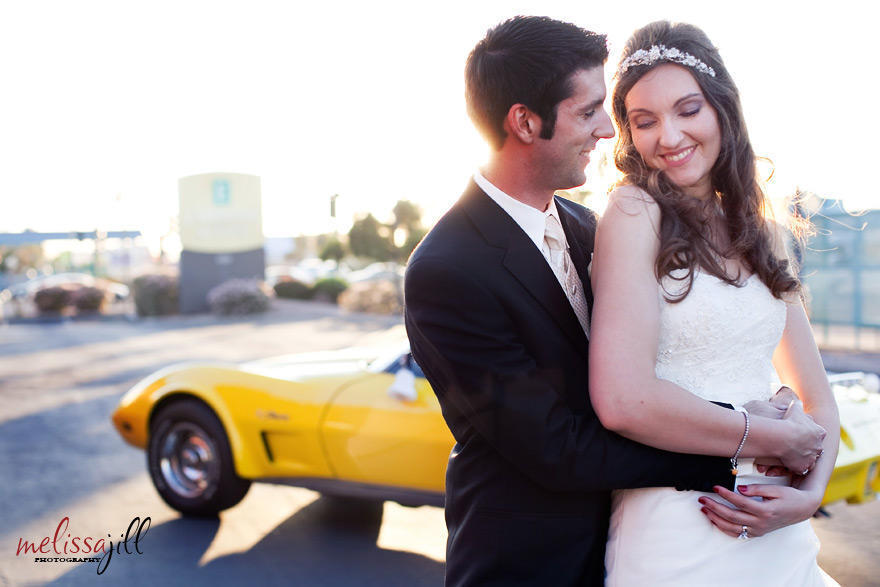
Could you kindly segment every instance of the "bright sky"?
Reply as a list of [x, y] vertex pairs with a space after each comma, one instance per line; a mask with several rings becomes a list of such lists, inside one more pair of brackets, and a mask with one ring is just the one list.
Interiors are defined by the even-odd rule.
[[466, 55], [489, 27], [514, 14], [545, 14], [610, 34], [613, 61], [631, 30], [660, 17], [700, 25], [718, 46], [740, 89], [754, 147], [775, 161], [780, 191], [797, 185], [825, 196], [843, 198], [849, 208], [878, 207], [873, 140], [880, 136], [876, 104], [876, 22], [855, 2], [678, 2], [606, 1], [313, 2], [207, 1], [3, 1], [0, 7], [0, 161], [0, 231], [42, 230], [140, 229], [153, 236], [165, 231], [177, 210], [177, 178], [190, 174], [218, 171], [249, 173], [262, 177], [264, 232], [271, 237], [329, 230], [328, 197], [336, 192], [343, 230], [355, 213], [370, 211], [383, 220], [399, 198], [418, 202], [432, 221], [457, 199], [473, 169], [486, 160], [487, 149], [465, 115], [462, 77]]

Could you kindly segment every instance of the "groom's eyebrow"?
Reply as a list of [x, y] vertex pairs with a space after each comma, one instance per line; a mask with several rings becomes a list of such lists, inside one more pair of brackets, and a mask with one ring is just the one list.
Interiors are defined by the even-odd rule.
[[591, 102], [585, 106], [581, 108], [581, 112], [585, 112], [596, 109], [602, 106], [606, 99], [602, 98], [603, 99], [598, 99]]

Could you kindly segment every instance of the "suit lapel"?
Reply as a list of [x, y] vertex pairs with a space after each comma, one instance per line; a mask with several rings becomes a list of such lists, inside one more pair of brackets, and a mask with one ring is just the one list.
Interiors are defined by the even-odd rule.
[[581, 280], [589, 310], [592, 311], [593, 295], [588, 269], [592, 257], [595, 235], [595, 218], [592, 214], [587, 217], [587, 225], [578, 221], [570, 209], [567, 201], [557, 196], [555, 200], [560, 219], [569, 245], [572, 261]]
[[512, 275], [551, 316], [556, 324], [564, 331], [574, 344], [586, 352], [586, 337], [575, 313], [547, 262], [536, 246], [508, 214], [472, 182], [462, 199], [462, 204], [473, 222], [489, 244], [505, 250], [503, 261], [503, 265]]

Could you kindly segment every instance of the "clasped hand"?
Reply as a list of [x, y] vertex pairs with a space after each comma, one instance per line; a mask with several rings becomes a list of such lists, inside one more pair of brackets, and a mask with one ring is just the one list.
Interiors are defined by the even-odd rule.
[[822, 451], [822, 442], [825, 437], [825, 430], [819, 426], [804, 412], [802, 404], [792, 390], [784, 386], [770, 401], [751, 401], [744, 406], [750, 415], [792, 421], [798, 443], [789, 447], [789, 451], [778, 459], [757, 459], [756, 464], [760, 472], [766, 471], [767, 475], [793, 475], [793, 487], [764, 484], [740, 485], [735, 492], [719, 486], [714, 488], [715, 493], [735, 507], [730, 507], [708, 497], [699, 497], [703, 512], [715, 526], [730, 536], [739, 537], [744, 527], [748, 527], [748, 537], [762, 536], [772, 531], [807, 519], [812, 516], [821, 504], [822, 494], [799, 489], [800, 476], [814, 466]]
[[751, 401], [743, 406], [751, 415], [785, 420], [790, 427], [789, 433], [792, 440], [782, 446], [778, 461], [759, 459], [757, 465], [775, 465], [768, 474], [773, 475], [785, 474], [804, 475], [812, 469], [822, 452], [826, 431], [804, 412], [803, 405], [797, 396], [790, 388], [784, 386], [768, 401]]

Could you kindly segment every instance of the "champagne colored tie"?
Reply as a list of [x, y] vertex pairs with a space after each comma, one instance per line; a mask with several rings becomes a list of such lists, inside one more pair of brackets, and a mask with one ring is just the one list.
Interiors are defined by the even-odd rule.
[[547, 215], [546, 220], [544, 240], [550, 251], [550, 264], [585, 333], [589, 339], [589, 312], [582, 284], [577, 272], [574, 267], [571, 259], [562, 225], [554, 215]]

